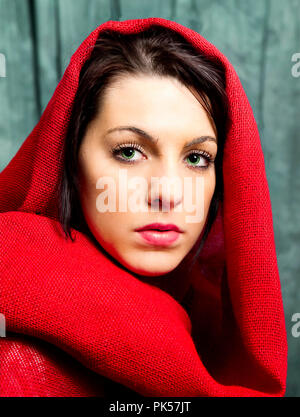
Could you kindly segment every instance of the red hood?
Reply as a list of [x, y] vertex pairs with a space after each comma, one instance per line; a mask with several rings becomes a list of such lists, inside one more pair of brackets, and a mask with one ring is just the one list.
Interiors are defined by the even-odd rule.
[[[14, 157], [0, 175], [0, 252], [1, 292], [0, 310], [6, 317], [7, 331], [45, 342], [80, 362], [83, 367], [146, 396], [283, 396], [286, 388], [287, 346], [284, 314], [275, 248], [270, 198], [259, 134], [252, 110], [237, 74], [228, 59], [214, 46], [196, 32], [175, 22], [160, 18], [121, 21], [109, 21], [99, 26], [87, 37], [74, 54], [40, 120]], [[57, 198], [55, 192], [62, 169], [59, 160], [81, 68], [91, 52], [100, 32], [109, 28], [126, 34], [140, 32], [153, 24], [168, 27], [183, 35], [197, 50], [221, 62], [225, 69], [231, 123], [226, 140], [223, 165], [224, 187], [224, 200], [202, 253], [198, 267], [193, 273], [194, 298], [188, 314], [179, 302], [163, 289], [142, 281], [118, 266], [102, 254], [85, 235], [77, 231], [75, 243], [63, 239], [57, 220]], [[50, 373], [51, 359], [39, 350], [35, 351], [36, 357], [43, 358], [44, 374], [25, 382], [37, 360], [28, 346], [7, 339], [2, 342], [1, 361], [5, 371], [0, 385], [1, 395], [66, 395], [72, 391], [72, 384], [76, 385], [76, 395], [88, 395], [83, 377], [65, 377], [64, 385], [60, 385], [61, 375], [68, 372], [63, 362]], [[12, 357], [7, 346], [17, 352]], [[44, 375], [50, 375], [48, 384]]]

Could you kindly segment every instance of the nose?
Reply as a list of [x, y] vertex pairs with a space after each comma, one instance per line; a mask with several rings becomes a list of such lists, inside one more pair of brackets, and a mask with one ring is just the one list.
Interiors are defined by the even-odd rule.
[[152, 210], [167, 211], [173, 210], [182, 203], [183, 189], [183, 181], [179, 174], [178, 163], [173, 161], [161, 161], [161, 163], [157, 165], [156, 169], [152, 170], [149, 180], [147, 202], [148, 206], [152, 208]]

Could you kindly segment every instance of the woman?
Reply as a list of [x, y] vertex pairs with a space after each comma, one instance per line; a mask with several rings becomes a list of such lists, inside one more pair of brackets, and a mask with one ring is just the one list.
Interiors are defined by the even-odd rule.
[[[217, 49], [197, 33], [174, 22], [157, 17], [119, 22], [106, 22], [93, 31], [73, 55], [62, 79], [36, 127], [0, 176], [1, 252], [3, 284], [1, 310], [6, 316], [8, 338], [0, 340], [5, 371], [1, 383], [1, 395], [38, 396], [96, 395], [105, 396], [116, 394], [151, 396], [284, 396], [288, 350], [274, 240], [270, 200], [259, 136], [251, 108], [238, 78], [231, 64]], [[164, 179], [166, 187], [158, 185], [157, 179]]]

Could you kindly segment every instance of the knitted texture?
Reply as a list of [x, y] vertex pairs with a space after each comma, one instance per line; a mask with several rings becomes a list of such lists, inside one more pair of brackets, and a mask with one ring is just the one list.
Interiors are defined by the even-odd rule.
[[[96, 28], [84, 41], [73, 55], [52, 97], [37, 124], [0, 176], [0, 265], [1, 283], [0, 312], [6, 316], [7, 337], [0, 339], [1, 371], [0, 396], [108, 396], [110, 384], [141, 396], [283, 396], [286, 388], [287, 356], [287, 342], [280, 281], [277, 264], [270, 199], [260, 139], [253, 113], [240, 81], [232, 65], [220, 51], [199, 34], [175, 22], [160, 18], [109, 21]], [[224, 199], [197, 265], [191, 273], [193, 295], [185, 307], [164, 290], [139, 279], [106, 257], [87, 236], [75, 229], [75, 243], [64, 239], [58, 220], [56, 189], [62, 170], [60, 157], [81, 69], [102, 30], [111, 29], [125, 34], [141, 32], [154, 24], [164, 26], [179, 32], [200, 52], [222, 63], [225, 70], [230, 122], [225, 145], [223, 166]]]

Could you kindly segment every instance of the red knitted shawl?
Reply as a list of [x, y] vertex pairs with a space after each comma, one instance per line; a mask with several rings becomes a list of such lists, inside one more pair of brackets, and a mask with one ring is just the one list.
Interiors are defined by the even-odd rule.
[[[0, 311], [6, 317], [6, 337], [0, 338], [1, 371], [0, 396], [107, 396], [117, 387], [124, 387], [125, 392], [146, 396], [285, 396], [287, 361], [287, 342], [280, 281], [277, 264], [270, 199], [260, 139], [253, 113], [240, 81], [232, 65], [224, 55], [198, 33], [175, 22], [159, 18], [121, 21], [109, 21], [96, 28], [84, 41], [73, 55], [64, 74], [38, 123], [0, 175], [0, 268], [1, 279]], [[189, 302], [182, 304], [164, 289], [136, 277], [106, 257], [85, 234], [76, 231], [75, 243], [64, 239], [58, 221], [55, 191], [62, 169], [59, 158], [81, 69], [101, 31], [110, 28], [125, 34], [140, 32], [153, 24], [168, 27], [183, 35], [197, 50], [222, 63], [225, 69], [231, 123], [226, 140], [223, 165], [224, 185], [224, 200], [196, 267], [190, 275], [193, 291]], [[186, 279], [181, 272], [176, 279]]]

